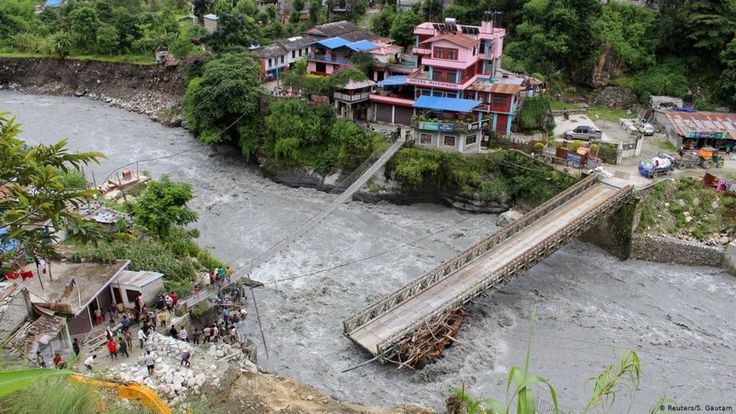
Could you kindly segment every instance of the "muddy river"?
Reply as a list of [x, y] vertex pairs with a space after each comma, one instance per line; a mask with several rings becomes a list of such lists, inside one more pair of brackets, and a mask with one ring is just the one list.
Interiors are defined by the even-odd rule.
[[[409, 281], [495, 230], [493, 215], [470, 215], [437, 205], [402, 206], [351, 202], [338, 210], [253, 275], [267, 286], [255, 290], [267, 348], [252, 318], [245, 332], [259, 344], [259, 364], [265, 369], [309, 383], [340, 399], [373, 405], [415, 403], [441, 410], [448, 393], [461, 386], [478, 396], [503, 398], [508, 369], [523, 362], [531, 308], [536, 305], [538, 317], [532, 340], [531, 371], [548, 379], [556, 388], [563, 409], [580, 411], [593, 388], [589, 379], [617, 360], [622, 351], [633, 349], [640, 354], [642, 370], [640, 390], [634, 393], [632, 413], [643, 413], [664, 394], [685, 405], [721, 404], [736, 407], [736, 278], [716, 268], [678, 266], [634, 261], [622, 262], [591, 245], [578, 242], [571, 243], [498, 292], [478, 302], [445, 358], [419, 371], [401, 371], [374, 363], [346, 373], [340, 372], [370, 358], [341, 334], [341, 320]], [[30, 143], [51, 143], [65, 137], [73, 150], [98, 150], [108, 158], [86, 172], [100, 182], [118, 166], [141, 160], [137, 168], [192, 182], [196, 196], [191, 205], [199, 212], [200, 241], [236, 268], [246, 263], [324, 207], [334, 196], [309, 189], [291, 189], [262, 178], [257, 171], [244, 165], [235, 150], [202, 146], [182, 129], [168, 129], [141, 116], [84, 99], [30, 96], [0, 90], [0, 111], [11, 111], [23, 125], [22, 137]], [[625, 404], [612, 412], [625, 412]], [[619, 399], [628, 403], [626, 392]]]

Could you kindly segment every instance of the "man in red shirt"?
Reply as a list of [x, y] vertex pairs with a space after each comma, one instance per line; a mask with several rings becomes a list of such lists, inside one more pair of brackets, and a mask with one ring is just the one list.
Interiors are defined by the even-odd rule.
[[108, 350], [112, 359], [117, 359], [117, 345], [116, 341], [112, 338], [108, 341], [107, 346]]
[[176, 306], [178, 299], [178, 297], [176, 293], [173, 293], [169, 296], [171, 296], [173, 303], [174, 306]]

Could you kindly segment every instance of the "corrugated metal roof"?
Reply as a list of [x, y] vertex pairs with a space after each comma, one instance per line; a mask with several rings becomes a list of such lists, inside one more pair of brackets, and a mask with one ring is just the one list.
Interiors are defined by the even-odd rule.
[[507, 83], [502, 83], [498, 82], [492, 84], [490, 90], [493, 93], [508, 94], [513, 95], [518, 94], [521, 89], [522, 89], [520, 85], [513, 84]]
[[377, 45], [367, 40], [359, 40], [361, 41], [352, 42], [346, 45], [349, 48], [357, 52], [363, 52], [368, 51], [374, 49], [378, 47]]
[[115, 283], [126, 285], [130, 285], [135, 286], [141, 288], [163, 277], [163, 274], [157, 272], [145, 271], [127, 271], [127, 270], [120, 273]]
[[347, 40], [343, 38], [339, 37], [334, 37], [326, 39], [320, 40], [314, 43], [320, 45], [329, 49], [334, 49], [346, 46], [351, 43]]
[[267, 59], [282, 56], [286, 54], [286, 49], [279, 44], [275, 43], [270, 45], [257, 48], [252, 50], [252, 53], [258, 57]]
[[311, 29], [305, 33], [323, 37], [330, 37], [339, 36], [346, 33], [360, 31], [360, 27], [350, 22], [343, 20], [344, 21], [333, 22], [315, 26]]
[[682, 136], [689, 136], [690, 132], [726, 132], [729, 139], [736, 139], [736, 113], [702, 112], [664, 111], [664, 113], [673, 125], [676, 132]]
[[398, 86], [405, 85], [406, 83], [406, 76], [394, 75], [396, 76], [390, 76], [379, 82], [376, 84], [380, 87], [391, 86]]
[[480, 101], [465, 99], [449, 98], [429, 96], [420, 96], [414, 103], [414, 108], [420, 108], [438, 110], [462, 112], [470, 112], [477, 106], [481, 104]]

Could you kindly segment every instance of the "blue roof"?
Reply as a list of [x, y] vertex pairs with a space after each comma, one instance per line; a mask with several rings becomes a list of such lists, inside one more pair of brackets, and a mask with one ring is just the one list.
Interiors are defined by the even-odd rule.
[[405, 85], [406, 81], [406, 76], [398, 75], [393, 75], [395, 76], [390, 76], [384, 79], [384, 80], [377, 83], [377, 86], [381, 87], [390, 86], [398, 86]]
[[357, 52], [362, 52], [374, 49], [378, 47], [377, 45], [367, 40], [362, 40], [354, 42], [345, 45], [349, 48]]
[[482, 102], [468, 99], [448, 98], [429, 96], [420, 96], [414, 103], [414, 108], [421, 108], [437, 110], [441, 110], [461, 112], [471, 112], [473, 108], [481, 104]]
[[331, 37], [333, 38], [323, 39], [314, 43], [325, 47], [329, 49], [334, 49], [345, 46], [351, 43], [351, 42], [343, 38], [339, 37]]
[[45, 6], [50, 7], [60, 7], [64, 2], [64, 0], [46, 0], [45, 5]]

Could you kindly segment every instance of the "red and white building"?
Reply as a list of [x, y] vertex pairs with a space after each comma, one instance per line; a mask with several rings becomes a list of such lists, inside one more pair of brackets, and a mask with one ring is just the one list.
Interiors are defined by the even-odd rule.
[[481, 26], [461, 25], [449, 18], [443, 23], [425, 22], [415, 27], [416, 44], [412, 49], [417, 61], [414, 71], [406, 76], [390, 76], [377, 83], [379, 90], [369, 98], [372, 103], [369, 121], [411, 126], [415, 141], [418, 145], [467, 153], [479, 152], [484, 130], [503, 136], [510, 134], [513, 117], [518, 106], [523, 79], [509, 76], [497, 76], [500, 59], [502, 54], [505, 29], [494, 27], [492, 13], [486, 12]]

